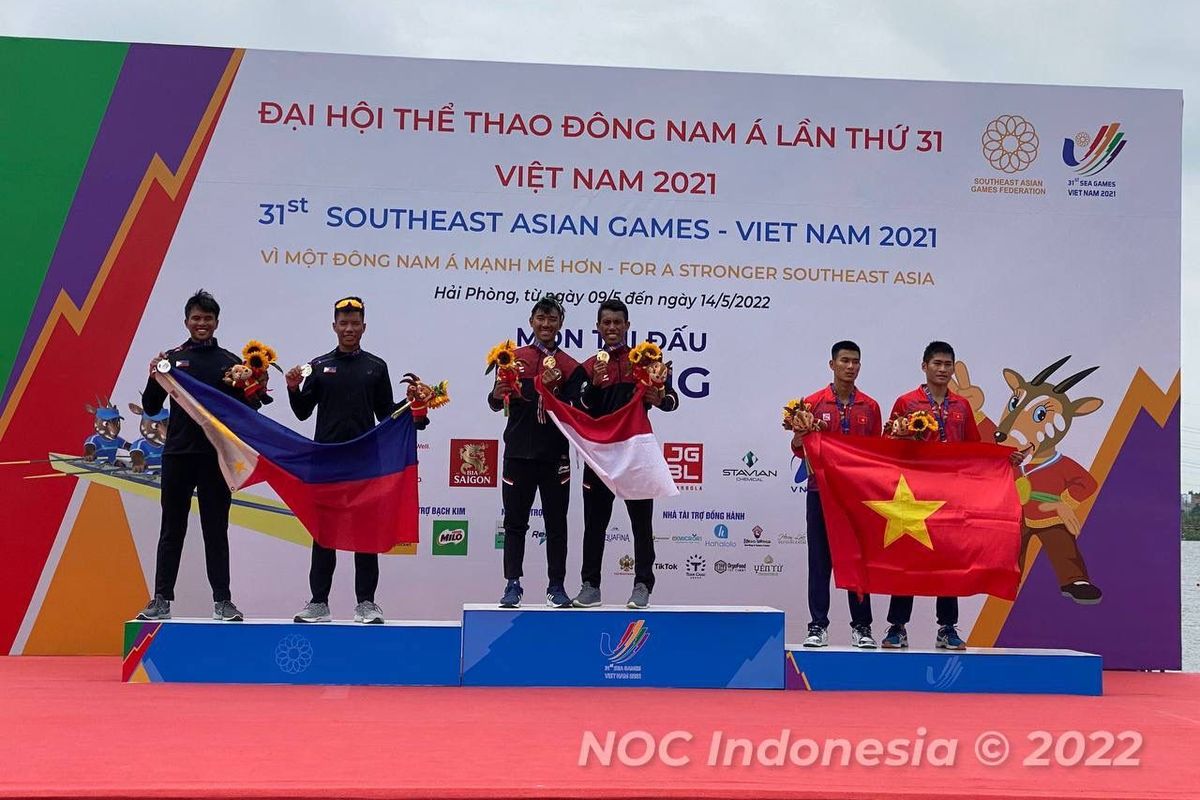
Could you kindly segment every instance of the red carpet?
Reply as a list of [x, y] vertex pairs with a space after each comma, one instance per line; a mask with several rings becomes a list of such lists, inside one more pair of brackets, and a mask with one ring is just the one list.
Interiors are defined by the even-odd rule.
[[[293, 687], [120, 684], [117, 658], [4, 657], [0, 667], [0, 797], [470, 798], [523, 797], [578, 798], [1065, 798], [1194, 798], [1200, 795], [1200, 675], [1108, 673], [1102, 698], [723, 691]], [[793, 740], [918, 738], [922, 726], [927, 749], [935, 738], [960, 738], [953, 766], [839, 764], [820, 766], [706, 763], [713, 731], [761, 743], [789, 729]], [[1139, 731], [1143, 738], [1138, 766], [1022, 766], [1035, 747], [1025, 737], [1036, 730]], [[645, 766], [578, 764], [585, 730], [606, 733], [689, 731], [695, 739], [669, 747], [669, 757], [689, 756], [688, 765], [674, 768], [655, 759]], [[1012, 741], [1012, 757], [1000, 767], [981, 766], [975, 754], [975, 738], [985, 730], [1001, 731]], [[1106, 756], [1118, 756], [1128, 748], [1118, 744]]]

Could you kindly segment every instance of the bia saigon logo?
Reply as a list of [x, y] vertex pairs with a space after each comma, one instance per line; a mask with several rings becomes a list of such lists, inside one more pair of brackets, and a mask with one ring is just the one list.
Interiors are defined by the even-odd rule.
[[1120, 123], [1111, 122], [1100, 126], [1094, 137], [1085, 132], [1079, 132], [1072, 138], [1064, 138], [1062, 156], [1064, 164], [1081, 176], [1091, 176], [1103, 171], [1113, 162], [1125, 147], [1127, 143], [1124, 132], [1120, 130]]
[[451, 439], [450, 444], [450, 463], [449, 486], [454, 487], [493, 487], [497, 486], [498, 440], [492, 439], [483, 440], [473, 439]]
[[1018, 115], [1001, 115], [990, 122], [986, 127], [981, 137], [982, 155], [994, 169], [1009, 174], [1013, 174], [1023, 171], [1033, 164], [1038, 154], [1039, 140], [1036, 130], [1032, 123]]

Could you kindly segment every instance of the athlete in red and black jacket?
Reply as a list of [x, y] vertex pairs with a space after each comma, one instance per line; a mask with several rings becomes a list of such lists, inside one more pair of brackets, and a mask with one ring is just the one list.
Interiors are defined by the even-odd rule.
[[[628, 309], [622, 301], [613, 298], [602, 303], [598, 310], [597, 329], [604, 342], [605, 360], [597, 353], [582, 365], [586, 380], [578, 405], [593, 417], [600, 417], [622, 408], [633, 399], [638, 386], [629, 357], [630, 348], [626, 341], [629, 328]], [[611, 519], [614, 495], [590, 467], [585, 467], [583, 478], [584, 517], [585, 522], [581, 576], [582, 586], [573, 603], [576, 608], [599, 607], [603, 555], [608, 525]], [[625, 500], [630, 519], [634, 548], [634, 589], [626, 606], [645, 609], [654, 586], [653, 499]], [[678, 407], [678, 396], [668, 380], [664, 387], [649, 387], [641, 398], [648, 408], [654, 407], [670, 413]]]
[[[504, 507], [504, 574], [507, 582], [500, 607], [518, 608], [524, 591], [520, 583], [530, 514], [535, 495], [541, 496], [548, 574], [547, 605], [563, 608], [571, 608], [571, 599], [565, 593], [567, 546], [567, 516], [570, 488], [570, 465], [567, 440], [542, 408], [533, 380], [540, 374], [544, 386], [567, 404], [579, 398], [584, 375], [577, 361], [555, 344], [566, 314], [558, 300], [548, 295], [534, 304], [529, 323], [535, 338], [531, 344], [516, 350], [521, 369], [518, 392], [498, 377], [486, 401], [495, 413], [505, 407], [504, 398], [508, 395], [508, 417], [503, 437], [505, 446], [502, 471], [502, 499]], [[545, 365], [549, 358], [555, 361], [552, 369]]]
[[[878, 437], [882, 434], [881, 410], [877, 402], [858, 387], [856, 382], [861, 368], [861, 350], [853, 341], [843, 340], [832, 345], [829, 365], [833, 373], [833, 382], [805, 399], [816, 430], [844, 435]], [[808, 599], [810, 621], [804, 647], [825, 647], [828, 643], [830, 587], [833, 565], [818, 484], [815, 475], [809, 475], [806, 494], [808, 562]], [[872, 634], [872, 614], [870, 596], [848, 591], [853, 646], [868, 649], [877, 647]], [[807, 431], [796, 431], [792, 443], [793, 453], [803, 459], [803, 437]]]

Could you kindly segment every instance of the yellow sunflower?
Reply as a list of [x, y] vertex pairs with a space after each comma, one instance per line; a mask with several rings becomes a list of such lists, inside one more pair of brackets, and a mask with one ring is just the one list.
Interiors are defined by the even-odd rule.
[[646, 359], [656, 361], [662, 359], [662, 352], [659, 346], [649, 341], [642, 343], [643, 354]]
[[256, 340], [251, 340], [243, 347], [242, 354], [244, 359], [248, 359], [252, 353], [261, 352], [259, 353], [267, 351], [267, 346], [263, 342]]
[[511, 367], [516, 359], [516, 344], [511, 340], [507, 340], [497, 345], [490, 350], [486, 358], [487, 369], [485, 370], [485, 374], [489, 373], [494, 369], [505, 369]]
[[244, 363], [253, 370], [257, 371], [266, 369], [271, 363], [264, 352], [260, 351], [251, 351], [245, 358]]

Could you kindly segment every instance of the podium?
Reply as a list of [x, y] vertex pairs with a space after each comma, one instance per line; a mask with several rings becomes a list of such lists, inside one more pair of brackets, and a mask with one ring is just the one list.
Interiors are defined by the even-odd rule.
[[501, 609], [493, 605], [464, 605], [462, 683], [471, 686], [644, 686], [649, 687], [783, 689], [783, 670], [780, 662], [784, 641], [784, 612], [770, 607], [658, 606], [636, 611], [617, 606], [575, 610], [540, 607]]
[[953, 651], [937, 649], [865, 650], [849, 647], [806, 648], [799, 645], [788, 645], [785, 657], [786, 688], [815, 691], [892, 691], [1093, 695], [1102, 695], [1102, 658], [1098, 655], [1069, 650], [981, 648]]
[[400, 685], [446, 686], [459, 684], [461, 625], [457, 622], [425, 621], [400, 621], [369, 625], [346, 622], [302, 624], [286, 620], [261, 620], [237, 622], [180, 619], [158, 622], [126, 621], [122, 677], [125, 682], [190, 682], [267, 684]]

